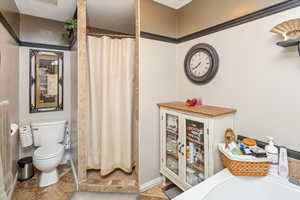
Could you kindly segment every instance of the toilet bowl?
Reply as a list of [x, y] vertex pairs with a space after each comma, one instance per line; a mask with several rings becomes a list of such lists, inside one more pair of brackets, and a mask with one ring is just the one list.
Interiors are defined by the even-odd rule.
[[57, 171], [57, 167], [61, 162], [63, 158], [64, 152], [64, 146], [61, 144], [49, 144], [40, 147], [35, 150], [33, 157], [33, 163], [36, 168], [41, 171], [39, 186], [44, 187], [55, 183], [59, 180]]
[[56, 168], [61, 162], [63, 158], [64, 154], [64, 146], [61, 144], [64, 140], [64, 135], [66, 127], [66, 121], [54, 121], [56, 122], [35, 123], [31, 123], [31, 128], [33, 137], [34, 145], [37, 148], [34, 153], [33, 158], [33, 163], [36, 168], [41, 171], [39, 186], [44, 187], [56, 183], [59, 179], [58, 174]]

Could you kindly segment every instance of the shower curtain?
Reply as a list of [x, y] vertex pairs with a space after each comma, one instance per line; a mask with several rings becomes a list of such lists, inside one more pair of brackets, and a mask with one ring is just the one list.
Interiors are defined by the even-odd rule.
[[12, 170], [11, 172], [12, 166], [11, 145], [10, 127], [9, 114], [9, 102], [7, 101], [2, 101], [4, 102], [0, 102], [0, 200], [6, 199], [6, 191], [8, 190], [12, 183]]
[[88, 169], [100, 169], [102, 176], [108, 175], [116, 169], [120, 169], [130, 174], [134, 165], [133, 154], [133, 101], [135, 56], [135, 40], [127, 38], [119, 39], [115, 39], [104, 36], [100, 38], [96, 37], [88, 36], [89, 72], [90, 88], [89, 92], [90, 108], [90, 132], [88, 138]]

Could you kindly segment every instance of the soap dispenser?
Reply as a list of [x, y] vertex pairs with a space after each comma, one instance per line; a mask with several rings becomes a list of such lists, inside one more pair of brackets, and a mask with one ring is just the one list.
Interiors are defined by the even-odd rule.
[[271, 163], [269, 170], [269, 174], [272, 175], [278, 175], [278, 151], [277, 147], [274, 146], [274, 141], [273, 143], [274, 138], [269, 136], [269, 137], [266, 138], [270, 141], [267, 142], [269, 143], [266, 147], [265, 145], [265, 149], [267, 156], [268, 159]]

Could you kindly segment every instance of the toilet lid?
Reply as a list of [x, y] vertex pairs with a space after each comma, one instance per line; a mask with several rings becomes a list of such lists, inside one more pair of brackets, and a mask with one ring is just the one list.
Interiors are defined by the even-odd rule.
[[61, 144], [52, 144], [44, 146], [38, 148], [34, 153], [34, 155], [36, 158], [37, 159], [47, 159], [52, 158], [56, 156], [61, 153], [64, 149], [64, 146]]

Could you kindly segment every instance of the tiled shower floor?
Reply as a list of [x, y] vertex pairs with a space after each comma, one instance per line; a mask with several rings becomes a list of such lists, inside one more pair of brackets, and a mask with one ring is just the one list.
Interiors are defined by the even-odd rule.
[[87, 181], [80, 184], [79, 189], [82, 191], [103, 192], [138, 192], [138, 185], [136, 171], [134, 168], [134, 170], [131, 174], [127, 174], [120, 170], [115, 171], [109, 175], [104, 177], [100, 176], [100, 171], [98, 170], [88, 170], [87, 173]]

